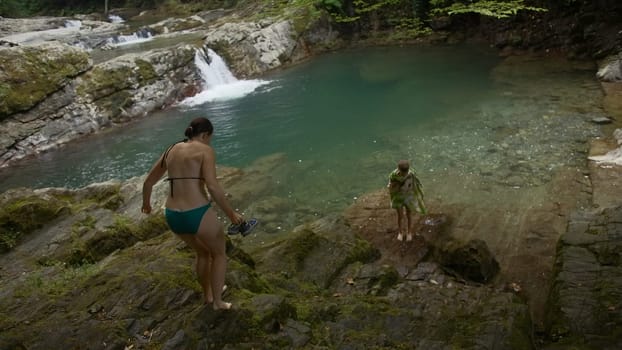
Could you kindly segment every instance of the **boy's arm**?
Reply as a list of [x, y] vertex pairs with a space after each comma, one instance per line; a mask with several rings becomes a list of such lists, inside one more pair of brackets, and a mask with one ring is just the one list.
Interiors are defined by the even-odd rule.
[[400, 186], [400, 182], [392, 179], [390, 179], [388, 184], [387, 186], [389, 190], [389, 194], [390, 192], [391, 194], [399, 191]]

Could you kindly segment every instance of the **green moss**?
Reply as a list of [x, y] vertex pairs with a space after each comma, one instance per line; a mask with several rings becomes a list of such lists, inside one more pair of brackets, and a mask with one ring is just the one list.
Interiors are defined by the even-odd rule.
[[89, 264], [76, 267], [72, 267], [59, 262], [53, 266], [57, 269], [57, 273], [53, 273], [46, 270], [38, 270], [30, 273], [25, 281], [19, 288], [15, 289], [15, 296], [21, 298], [35, 297], [37, 296], [56, 297], [65, 295], [73, 290], [76, 286], [81, 285], [88, 279], [100, 272], [102, 268], [97, 265]]
[[87, 215], [84, 219], [79, 221], [74, 224], [75, 225], [82, 227], [87, 227], [85, 228], [93, 229], [94, 228], [96, 223], [97, 223], [97, 219], [94, 217], [90, 215]]
[[0, 69], [2, 80], [0, 88], [0, 120], [14, 113], [29, 109], [50, 94], [60, 89], [71, 79], [87, 69], [90, 65], [88, 53], [73, 49], [66, 48], [62, 55], [51, 53], [44, 47], [21, 47], [17, 49], [4, 50], [0, 58]]
[[235, 62], [235, 60], [231, 54], [230, 52], [231, 50], [231, 46], [228, 42], [221, 40], [211, 43], [209, 47], [221, 57], [226, 63], [231, 64], [231, 62]]
[[133, 103], [132, 94], [127, 90], [121, 90], [99, 99], [95, 103], [102, 111], [106, 111], [111, 119], [114, 121], [118, 121], [119, 117], [125, 109], [130, 107]]
[[272, 293], [273, 289], [271, 284], [253, 269], [236, 259], [232, 259], [229, 263], [229, 274], [230, 284], [235, 285], [237, 288], [250, 291], [254, 293]]
[[161, 234], [167, 231], [168, 227], [162, 215], [152, 215], [140, 223], [136, 224], [128, 218], [121, 216], [117, 217], [115, 223], [104, 231], [88, 241], [84, 242], [76, 237], [72, 251], [66, 259], [67, 263], [73, 266], [94, 263], [102, 259], [118, 249], [123, 249], [131, 246], [137, 242], [151, 238]]
[[111, 95], [116, 92], [130, 87], [131, 83], [131, 79], [130, 78], [134, 76], [134, 73], [130, 66], [110, 67], [102, 67], [96, 66], [84, 75], [83, 79], [77, 89], [78, 94], [92, 100], [97, 100], [103, 97]]
[[58, 217], [68, 208], [64, 203], [57, 200], [53, 197], [46, 198], [35, 195], [17, 199], [5, 204], [0, 210], [0, 252], [8, 251], [18, 244], [22, 237], [44, 226], [45, 224]]
[[135, 63], [138, 68], [139, 77], [139, 81], [141, 85], [145, 85], [150, 82], [157, 78], [158, 76], [154, 69], [152, 64], [144, 60], [140, 59], [135, 59]]
[[355, 245], [349, 252], [348, 257], [346, 260], [346, 264], [350, 264], [356, 262], [369, 263], [374, 261], [378, 259], [381, 255], [379, 250], [372, 245], [369, 241], [361, 239], [357, 239]]
[[446, 341], [455, 349], [473, 348], [476, 344], [474, 342], [477, 337], [477, 335], [481, 333], [482, 320], [475, 314], [471, 315], [456, 315], [452, 317], [448, 317], [445, 321], [439, 324], [434, 333], [433, 338]]
[[399, 279], [399, 275], [396, 269], [393, 266], [385, 265], [384, 264], [382, 272], [378, 277], [370, 279], [369, 283], [371, 284], [372, 292], [373, 295], [385, 295], [389, 288], [393, 286], [397, 283]]
[[510, 336], [509, 335], [510, 349], [531, 349], [533, 346], [533, 340], [531, 339], [533, 326], [529, 313], [530, 312], [523, 312], [525, 313], [518, 314], [516, 319], [514, 321]]
[[98, 187], [97, 189], [90, 192], [87, 195], [82, 201], [84, 203], [78, 203], [78, 205], [86, 205], [88, 206], [94, 203], [99, 207], [111, 210], [117, 210], [123, 203], [123, 197], [120, 191], [121, 185], [119, 184], [113, 184], [115, 185], [110, 185]]
[[186, 20], [175, 22], [174, 24], [170, 29], [175, 32], [192, 29], [200, 26], [204, 23], [200, 21], [195, 19], [189, 18], [184, 19]]

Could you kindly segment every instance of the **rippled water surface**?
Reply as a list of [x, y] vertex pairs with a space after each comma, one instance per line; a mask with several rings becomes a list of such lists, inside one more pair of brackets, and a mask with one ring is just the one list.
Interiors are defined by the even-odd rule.
[[294, 67], [261, 78], [270, 81], [251, 94], [241, 98], [167, 110], [120, 128], [115, 128], [0, 172], [0, 190], [21, 186], [40, 187], [57, 186], [76, 187], [110, 179], [124, 179], [145, 173], [167, 145], [182, 138], [185, 126], [195, 116], [208, 116], [215, 125], [214, 145], [221, 165], [245, 167], [260, 158], [283, 153], [282, 165], [272, 177], [272, 196], [285, 199], [292, 206], [303, 206], [319, 215], [342, 209], [360, 195], [386, 186], [386, 177], [400, 158], [410, 159], [419, 173], [429, 197], [448, 202], [465, 202], [477, 205], [499, 199], [499, 194], [516, 189], [531, 189], [546, 186], [559, 168], [584, 167], [587, 140], [599, 134], [599, 130], [588, 119], [600, 113], [600, 90], [595, 80], [593, 67], [582, 67], [553, 59], [501, 59], [489, 50], [471, 47], [445, 47], [441, 48], [382, 48], [347, 51], [325, 55]]

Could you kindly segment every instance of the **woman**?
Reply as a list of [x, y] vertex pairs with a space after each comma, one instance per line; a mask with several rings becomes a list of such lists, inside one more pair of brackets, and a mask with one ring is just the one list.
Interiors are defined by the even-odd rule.
[[211, 196], [234, 224], [241, 224], [244, 218], [232, 209], [227, 200], [223, 189], [217, 180], [215, 166], [215, 154], [210, 144], [213, 132], [213, 126], [207, 118], [195, 118], [185, 131], [186, 140], [172, 145], [155, 163], [143, 184], [143, 199], [142, 212], [148, 214], [152, 211], [150, 203], [152, 189], [167, 170], [169, 177], [165, 180], [170, 182], [170, 192], [166, 202], [165, 214], [167, 223], [173, 232], [197, 252], [196, 272], [204, 294], [205, 303], [213, 303], [213, 309], [229, 309], [232, 304], [221, 301], [224, 286], [226, 267], [225, 237], [222, 224], [218, 219], [215, 210], [211, 208], [210, 198], [206, 192], [205, 187]]

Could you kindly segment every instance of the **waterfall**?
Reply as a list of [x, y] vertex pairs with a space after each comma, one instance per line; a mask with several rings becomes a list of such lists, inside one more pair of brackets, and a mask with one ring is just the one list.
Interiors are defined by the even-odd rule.
[[195, 96], [185, 99], [181, 104], [185, 106], [195, 106], [208, 102], [229, 100], [243, 97], [253, 92], [261, 86], [270, 83], [270, 81], [257, 79], [249, 80], [239, 80], [231, 73], [223, 59], [212, 50], [208, 48], [207, 50], [197, 50], [195, 54], [194, 62], [202, 79], [203, 91]]
[[114, 15], [112, 14], [108, 16], [109, 21], [112, 23], [124, 23], [125, 21], [124, 19], [117, 15]]
[[204, 88], [207, 89], [215, 87], [219, 85], [232, 84], [238, 82], [238, 79], [231, 73], [223, 59], [212, 50], [208, 48], [207, 52], [199, 50], [196, 51], [194, 60], [204, 84]]
[[148, 41], [154, 39], [151, 30], [143, 28], [132, 34], [128, 35], [116, 35], [108, 39], [107, 38], [107, 43], [113, 46], [119, 46], [138, 43]]
[[80, 29], [82, 24], [83, 23], [79, 20], [66, 20], [64, 24], [64, 27], [67, 28], [75, 28]]

